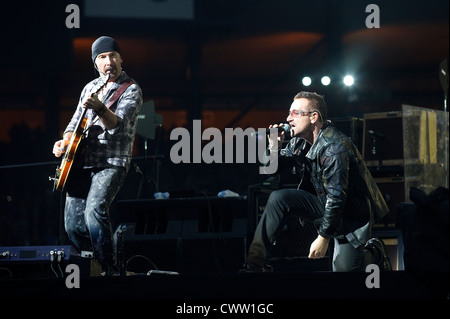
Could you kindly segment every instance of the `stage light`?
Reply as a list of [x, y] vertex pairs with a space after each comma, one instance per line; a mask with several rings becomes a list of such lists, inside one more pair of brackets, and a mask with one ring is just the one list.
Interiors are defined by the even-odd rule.
[[302, 82], [302, 83], [304, 86], [308, 86], [311, 85], [312, 81], [311, 78], [306, 76], [307, 77], [303, 77]]
[[321, 79], [321, 81], [322, 85], [327, 86], [329, 85], [331, 81], [330, 77], [326, 76], [323, 76]]
[[353, 76], [349, 75], [346, 75], [343, 80], [343, 81], [346, 86], [352, 86], [354, 84], [354, 80]]

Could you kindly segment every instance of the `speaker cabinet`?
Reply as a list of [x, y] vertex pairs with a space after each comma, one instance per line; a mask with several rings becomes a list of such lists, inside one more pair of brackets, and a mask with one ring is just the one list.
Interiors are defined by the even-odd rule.
[[403, 176], [388, 176], [386, 177], [376, 177], [374, 178], [384, 198], [389, 209], [389, 213], [382, 218], [375, 221], [376, 226], [396, 227], [397, 219], [397, 205], [405, 201], [405, 180]]
[[362, 118], [352, 117], [342, 117], [330, 119], [333, 124], [341, 131], [346, 135], [351, 138], [351, 139], [361, 154], [363, 150], [363, 137], [364, 121]]
[[363, 157], [368, 167], [400, 166], [403, 166], [403, 139], [402, 112], [382, 112], [378, 113], [370, 113], [364, 114], [363, 149]]

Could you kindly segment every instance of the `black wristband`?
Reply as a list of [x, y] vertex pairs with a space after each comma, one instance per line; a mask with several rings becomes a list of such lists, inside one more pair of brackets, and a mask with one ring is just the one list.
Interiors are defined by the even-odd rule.
[[105, 113], [107, 109], [107, 107], [103, 105], [103, 107], [99, 110], [94, 112], [99, 116], [99, 117]]

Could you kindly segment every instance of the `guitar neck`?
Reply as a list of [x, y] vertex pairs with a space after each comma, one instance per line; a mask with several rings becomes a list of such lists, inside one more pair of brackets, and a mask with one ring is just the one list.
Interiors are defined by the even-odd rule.
[[[86, 118], [86, 114], [88, 109], [84, 107], [82, 107], [82, 113], [75, 128], [74, 134], [75, 133], [78, 135], [82, 135], [84, 132], [86, 125], [87, 120], [84, 118]], [[104, 87], [105, 87], [110, 76], [108, 73], [105, 78], [100, 82], [90, 95], [96, 94]]]
[[85, 121], [87, 110], [87, 108], [83, 108], [82, 114], [81, 115], [75, 128], [74, 134], [75, 133], [79, 135], [83, 134], [85, 127], [83, 127], [83, 124], [87, 121]]

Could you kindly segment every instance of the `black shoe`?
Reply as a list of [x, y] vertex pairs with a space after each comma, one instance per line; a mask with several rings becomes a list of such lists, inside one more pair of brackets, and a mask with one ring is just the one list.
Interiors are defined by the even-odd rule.
[[239, 273], [262, 273], [273, 272], [273, 267], [269, 265], [265, 265], [263, 266], [255, 264], [249, 263], [244, 265], [244, 268], [239, 270]]
[[381, 239], [375, 238], [371, 238], [366, 244], [364, 248], [370, 251], [374, 257], [374, 263], [378, 265], [380, 268], [380, 270], [391, 271], [392, 267], [390, 259], [388, 255], [387, 254], [386, 249], [384, 244]]

